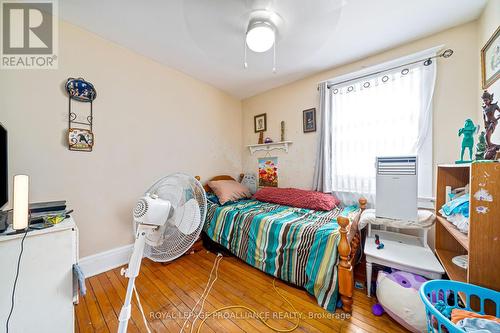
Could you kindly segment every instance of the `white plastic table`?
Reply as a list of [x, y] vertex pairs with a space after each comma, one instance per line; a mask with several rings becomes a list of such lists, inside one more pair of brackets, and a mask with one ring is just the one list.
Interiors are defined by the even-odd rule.
[[[372, 265], [373, 263], [421, 275], [430, 279], [440, 279], [444, 272], [443, 268], [430, 248], [424, 245], [419, 237], [398, 233], [379, 230], [372, 230], [371, 235], [366, 238], [365, 246], [364, 250], [366, 257], [367, 293], [368, 297], [371, 297], [371, 287]], [[375, 242], [375, 233], [379, 236], [380, 242], [384, 244], [384, 249], [377, 249]]]

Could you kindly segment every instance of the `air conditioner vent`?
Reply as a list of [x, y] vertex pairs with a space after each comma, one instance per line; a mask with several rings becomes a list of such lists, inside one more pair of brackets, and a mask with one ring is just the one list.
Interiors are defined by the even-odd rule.
[[377, 175], [416, 175], [417, 171], [417, 161], [416, 157], [378, 157], [377, 160]]

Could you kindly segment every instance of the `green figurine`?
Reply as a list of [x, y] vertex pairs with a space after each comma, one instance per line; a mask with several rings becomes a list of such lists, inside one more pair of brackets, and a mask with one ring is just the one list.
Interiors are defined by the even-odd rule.
[[[459, 130], [458, 134], [459, 136], [463, 135], [461, 153], [461, 159], [458, 161], [456, 161], [456, 164], [464, 163], [468, 163], [472, 162], [472, 157], [474, 142], [474, 137], [473, 137], [479, 127], [475, 126], [471, 119], [467, 119], [465, 122], [464, 127]], [[464, 155], [466, 148], [469, 150], [469, 160], [464, 162]]]
[[478, 160], [482, 160], [486, 159], [484, 158], [487, 147], [485, 135], [485, 133], [483, 130], [478, 137], [478, 142], [476, 146], [476, 150], [475, 159]]

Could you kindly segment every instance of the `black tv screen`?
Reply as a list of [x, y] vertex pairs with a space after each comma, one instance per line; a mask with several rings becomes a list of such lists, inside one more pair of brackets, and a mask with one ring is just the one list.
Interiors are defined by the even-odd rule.
[[0, 122], [0, 209], [7, 203], [8, 199], [8, 176], [7, 169], [8, 165], [7, 156], [7, 131]]

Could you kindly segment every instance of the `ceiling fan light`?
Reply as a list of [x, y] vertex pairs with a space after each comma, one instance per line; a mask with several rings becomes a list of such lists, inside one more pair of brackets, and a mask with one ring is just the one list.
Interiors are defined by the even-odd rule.
[[275, 42], [275, 30], [271, 23], [265, 22], [257, 22], [250, 25], [247, 31], [246, 38], [246, 43], [251, 50], [255, 52], [266, 52], [272, 47]]

